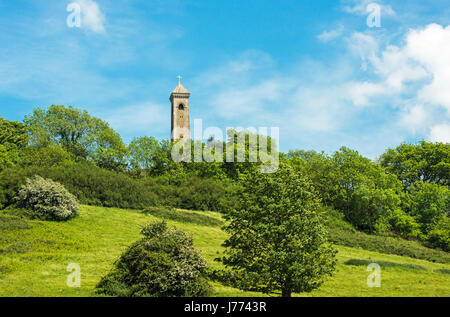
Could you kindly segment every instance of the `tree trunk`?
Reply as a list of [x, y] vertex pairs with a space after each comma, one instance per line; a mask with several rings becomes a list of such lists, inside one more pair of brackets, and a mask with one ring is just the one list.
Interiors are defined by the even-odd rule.
[[291, 281], [291, 276], [287, 276], [282, 284], [281, 289], [282, 293], [282, 297], [291, 297], [292, 290]]
[[291, 294], [292, 292], [290, 288], [283, 288], [282, 291], [282, 297], [291, 297]]

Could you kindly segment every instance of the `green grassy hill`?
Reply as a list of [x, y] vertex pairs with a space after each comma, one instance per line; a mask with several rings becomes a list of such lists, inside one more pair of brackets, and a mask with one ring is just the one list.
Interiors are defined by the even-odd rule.
[[[99, 279], [111, 269], [113, 263], [130, 244], [140, 238], [139, 230], [150, 221], [164, 217], [170, 225], [174, 225], [193, 235], [196, 246], [213, 268], [219, 268], [221, 264], [214, 261], [226, 236], [219, 226], [221, 219], [220, 213], [187, 211], [187, 217], [171, 217], [153, 212], [144, 213], [140, 211], [86, 206], [82, 206], [79, 217], [63, 223], [28, 220], [0, 213], [0, 296], [95, 296], [94, 288]], [[435, 263], [403, 256], [383, 254], [358, 248], [338, 246], [338, 264], [336, 273], [319, 289], [307, 294], [295, 294], [302, 296], [450, 296], [450, 263]], [[367, 263], [378, 262], [382, 267], [380, 288], [369, 288], [366, 284], [367, 276], [371, 273], [366, 271]], [[81, 268], [81, 288], [70, 288], [66, 286], [66, 279], [69, 274], [66, 270], [68, 263], [78, 263]], [[245, 292], [213, 282], [215, 296], [263, 296], [261, 293]], [[202, 221], [198, 214], [210, 216], [209, 221]]]

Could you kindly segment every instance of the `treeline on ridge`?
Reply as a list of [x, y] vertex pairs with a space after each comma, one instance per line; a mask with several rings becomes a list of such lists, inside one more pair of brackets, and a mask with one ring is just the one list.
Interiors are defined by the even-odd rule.
[[[238, 200], [235, 196], [241, 176], [257, 169], [261, 163], [239, 162], [185, 162], [175, 163], [171, 158], [172, 143], [167, 140], [159, 141], [152, 137], [135, 138], [127, 146], [119, 135], [104, 121], [76, 108], [61, 106], [52, 106], [46, 109], [36, 108], [31, 115], [25, 117], [23, 123], [0, 119], [0, 207], [4, 208], [14, 203], [14, 198], [20, 186], [27, 178], [38, 175], [61, 183], [84, 204], [139, 209], [154, 206], [165, 206], [196, 210], [224, 211], [236, 207]], [[446, 250], [450, 249], [450, 224], [449, 220], [450, 200], [449, 190], [450, 180], [450, 144], [425, 142], [416, 144], [402, 144], [393, 149], [388, 149], [376, 162], [364, 157], [356, 151], [344, 147], [332, 154], [298, 150], [280, 154], [280, 162], [290, 164], [296, 173], [304, 174], [312, 184], [323, 205], [340, 214], [355, 229], [371, 234], [400, 237], [420, 241], [426, 245]], [[230, 130], [227, 142], [234, 142], [238, 133], [247, 133]], [[218, 141], [210, 139], [201, 146], [212, 148]], [[246, 157], [248, 157], [248, 135], [246, 137]]]

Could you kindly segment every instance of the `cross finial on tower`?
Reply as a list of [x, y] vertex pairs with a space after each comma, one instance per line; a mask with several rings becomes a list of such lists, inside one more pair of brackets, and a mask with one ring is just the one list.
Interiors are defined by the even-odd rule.
[[182, 77], [183, 76], [179, 75], [177, 77], [179, 81], [179, 83], [181, 83], [181, 79]]

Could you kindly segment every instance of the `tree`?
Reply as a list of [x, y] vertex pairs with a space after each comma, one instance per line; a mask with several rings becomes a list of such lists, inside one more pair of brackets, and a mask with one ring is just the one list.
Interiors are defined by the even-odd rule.
[[0, 117], [0, 144], [4, 145], [5, 144], [14, 144], [17, 148], [21, 149], [25, 147], [28, 143], [29, 138], [28, 135], [27, 130], [25, 125], [16, 121], [9, 121], [4, 119]]
[[450, 186], [450, 143], [435, 143], [422, 141], [418, 144], [402, 144], [394, 149], [389, 149], [380, 157], [380, 164], [384, 167], [391, 173], [396, 174], [402, 182], [405, 188], [412, 186], [417, 181], [422, 181], [434, 183], [441, 185]]
[[169, 140], [163, 140], [159, 142], [153, 137], [142, 137], [138, 138], [134, 138], [130, 143], [128, 149], [130, 166], [141, 174], [143, 172], [150, 175], [161, 175], [168, 171], [171, 164], [173, 163], [171, 159], [171, 146]]
[[433, 183], [429, 183], [421, 181], [417, 181], [409, 190], [409, 203], [407, 207], [407, 212], [416, 219], [416, 220], [421, 226], [422, 232], [425, 234], [434, 229], [444, 218], [449, 216], [450, 212], [450, 191], [447, 186], [441, 186]]
[[328, 242], [325, 229], [318, 211], [320, 205], [309, 182], [305, 177], [297, 173], [289, 166], [282, 163], [276, 173], [266, 174], [256, 171], [240, 176], [243, 187], [240, 193], [240, 208], [228, 212], [225, 217], [229, 222], [224, 228], [230, 235], [223, 245], [227, 248], [222, 259], [225, 265], [234, 268], [233, 272], [254, 289], [267, 293], [280, 289], [283, 297], [290, 297], [293, 292], [308, 292], [320, 286], [323, 282], [325, 276], [331, 275], [334, 270], [336, 261], [335, 256], [336, 252]]
[[296, 151], [291, 151], [287, 154], [286, 161], [291, 166], [297, 171], [302, 171], [310, 178], [320, 197], [323, 204], [330, 206], [332, 206], [339, 189], [338, 179], [339, 181], [339, 168], [334, 160], [324, 153], [320, 153], [313, 151], [308, 151], [298, 150]]
[[232, 129], [227, 129], [227, 143], [223, 142], [223, 151], [224, 163], [222, 164], [222, 168], [226, 175], [230, 178], [237, 180], [240, 174], [247, 173], [258, 170], [259, 172], [263, 166], [268, 167], [271, 165], [277, 167], [279, 156], [278, 147], [275, 139], [273, 139], [269, 136], [254, 133], [248, 130], [239, 131]]
[[36, 147], [44, 147], [52, 145], [60, 145], [68, 152], [78, 159], [85, 159], [94, 161], [98, 166], [114, 170], [123, 169], [125, 164], [125, 157], [127, 149], [119, 134], [112, 129], [107, 122], [89, 115], [87, 111], [60, 105], [52, 105], [46, 110], [38, 108], [34, 110], [32, 115], [26, 116], [24, 120], [30, 132], [31, 136], [32, 145]]
[[366, 158], [362, 156], [356, 151], [343, 147], [333, 155], [333, 159], [338, 169], [337, 178], [337, 190], [332, 203], [335, 208], [344, 212], [347, 220], [362, 230], [367, 230], [371, 233], [375, 231], [388, 231], [390, 218], [394, 215], [398, 215], [401, 201], [400, 193], [402, 189], [401, 184], [395, 175], [387, 174], [382, 167]]
[[20, 155], [20, 151], [24, 149], [28, 142], [28, 135], [26, 127], [23, 124], [16, 121], [9, 121], [4, 119], [0, 117], [0, 170], [17, 165], [21, 161]]

